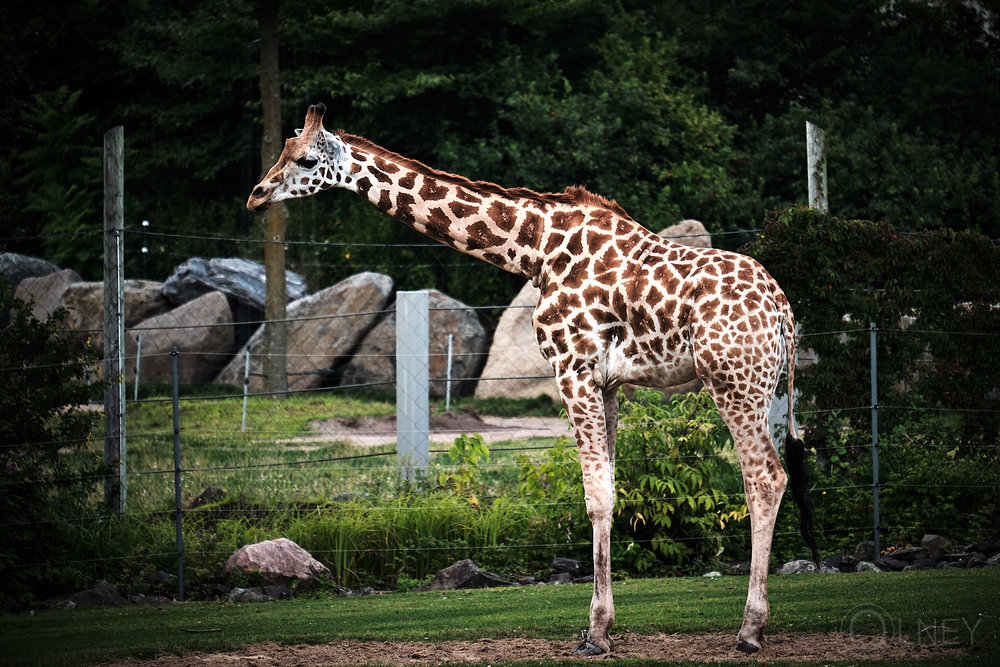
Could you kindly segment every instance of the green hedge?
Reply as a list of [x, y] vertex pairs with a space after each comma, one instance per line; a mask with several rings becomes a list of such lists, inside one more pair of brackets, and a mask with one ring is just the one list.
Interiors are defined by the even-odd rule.
[[745, 250], [762, 262], [789, 295], [800, 329], [800, 349], [815, 349], [819, 361], [798, 371], [795, 386], [802, 393], [797, 406], [807, 442], [816, 452], [820, 466], [816, 486], [820, 528], [828, 530], [828, 543], [848, 543], [870, 534], [871, 498], [870, 322], [876, 323], [881, 451], [882, 523], [889, 540], [914, 541], [924, 532], [946, 531], [956, 541], [998, 532], [998, 483], [1000, 472], [1000, 244], [976, 233], [941, 230], [924, 233], [897, 233], [889, 223], [841, 219], [809, 209], [793, 208], [769, 214], [762, 234]]

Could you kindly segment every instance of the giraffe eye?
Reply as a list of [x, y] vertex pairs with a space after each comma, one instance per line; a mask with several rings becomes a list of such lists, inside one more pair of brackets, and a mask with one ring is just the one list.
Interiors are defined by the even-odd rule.
[[295, 163], [299, 166], [306, 169], [310, 169], [316, 166], [318, 160], [308, 157], [303, 157], [296, 160]]

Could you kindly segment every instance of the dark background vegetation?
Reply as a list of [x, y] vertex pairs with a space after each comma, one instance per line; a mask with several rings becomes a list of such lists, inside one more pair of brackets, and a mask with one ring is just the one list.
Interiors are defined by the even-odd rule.
[[[1000, 51], [994, 3], [861, 0], [849, 4], [750, 0], [717, 2], [466, 0], [315, 2], [285, 0], [280, 6], [280, 55], [284, 136], [300, 125], [308, 103], [325, 102], [329, 129], [342, 128], [436, 167], [479, 179], [544, 191], [580, 185], [619, 201], [632, 216], [655, 232], [685, 217], [701, 219], [713, 233], [759, 227], [766, 210], [805, 200], [804, 122], [809, 118], [829, 133], [830, 208], [843, 217], [889, 221], [902, 231], [947, 227], [998, 236], [1000, 206]], [[0, 213], [6, 248], [40, 255], [94, 280], [100, 272], [101, 136], [114, 125], [124, 124], [126, 140], [126, 228], [135, 232], [146, 218], [157, 233], [259, 237], [261, 227], [242, 205], [261, 172], [258, 3], [236, 0], [90, 2], [13, 3], [0, 10], [0, 45], [5, 61], [0, 112]], [[315, 290], [362, 268], [420, 265], [395, 277], [402, 288], [436, 287], [474, 305], [506, 301], [519, 282], [479, 263], [449, 261], [451, 250], [292, 245], [288, 264]], [[384, 217], [357, 197], [329, 193], [290, 204], [289, 239], [341, 243], [423, 243], [426, 239]], [[152, 237], [147, 277], [163, 280], [187, 255], [248, 252], [190, 238]], [[716, 245], [741, 246], [747, 236], [717, 236]], [[140, 277], [138, 254], [130, 251], [128, 277]]]
[[[745, 249], [760, 259], [784, 287], [820, 363], [799, 373], [800, 407], [817, 463], [813, 488], [824, 555], [871, 537], [868, 322], [878, 323], [881, 395], [884, 543], [902, 546], [936, 530], [968, 543], [998, 532], [998, 339], [1000, 200], [1000, 47], [994, 2], [650, 2], [437, 0], [321, 3], [284, 0], [280, 12], [284, 136], [292, 135], [309, 103], [325, 102], [327, 129], [340, 127], [430, 165], [474, 178], [544, 191], [578, 184], [619, 201], [639, 222], [657, 231], [687, 216], [704, 220], [717, 246]], [[259, 257], [241, 239], [262, 237], [262, 229], [243, 203], [261, 173], [258, 5], [234, 0], [24, 3], [0, 8], [0, 46], [4, 59], [0, 114], [0, 249], [44, 257], [93, 281], [101, 276], [102, 134], [117, 123], [125, 126], [127, 277], [162, 279], [190, 255]], [[616, 566], [632, 574], [689, 571], [747, 555], [749, 528], [739, 514], [740, 480], [734, 466], [710, 452], [724, 448], [725, 433], [701, 396], [662, 406], [655, 400], [630, 405], [634, 422], [623, 421], [622, 449], [642, 464], [621, 463], [624, 500], [617, 516]], [[289, 268], [305, 276], [312, 292], [360, 270], [386, 271], [401, 289], [436, 287], [472, 305], [505, 305], [523, 281], [436, 246], [357, 198], [334, 192], [290, 203], [289, 245]], [[170, 522], [80, 524], [52, 528], [67, 547], [36, 532], [78, 508], [77, 489], [45, 486], [14, 495], [2, 499], [27, 536], [0, 552], [3, 565], [42, 562], [18, 544], [55, 544], [51, 558], [67, 563], [65, 577], [23, 566], [8, 582], [20, 596], [41, 581], [58, 589], [108, 576], [125, 559], [134, 570], [170, 567]], [[570, 541], [585, 559], [588, 527], [581, 507], [542, 501], [511, 520], [525, 544]], [[543, 463], [522, 465], [517, 498], [581, 500], [577, 481], [551, 486], [580, 472], [571, 447], [558, 446]], [[836, 218], [788, 206], [805, 200], [805, 120], [827, 129], [831, 206]], [[44, 353], [81, 357], [71, 340], [45, 351], [53, 325], [16, 320], [3, 366], [5, 386], [29, 387], [17, 368]], [[83, 399], [82, 371], [46, 380], [65, 395], [34, 400], [35, 412], [4, 410], [5, 421], [33, 414], [41, 427], [90, 429], [56, 415]], [[442, 562], [397, 565], [379, 555], [380, 572], [358, 566], [359, 583], [422, 577]], [[785, 504], [779, 520], [774, 558], [804, 556], [793, 506]], [[469, 538], [419, 532], [443, 559], [475, 552]], [[7, 442], [57, 458], [56, 435], [42, 429]], [[241, 544], [246, 526], [209, 522], [219, 545]], [[97, 488], [99, 463], [81, 451], [74, 461], [87, 484]], [[671, 507], [672, 495], [640, 491], [682, 484], [688, 507]], [[142, 219], [152, 221], [148, 263], [136, 252]], [[26, 460], [38, 473], [71, 480], [42, 458]], [[327, 525], [302, 546], [322, 550], [321, 537], [340, 533]], [[201, 582], [208, 589], [220, 563], [205, 560]], [[524, 567], [499, 551], [497, 568]]]

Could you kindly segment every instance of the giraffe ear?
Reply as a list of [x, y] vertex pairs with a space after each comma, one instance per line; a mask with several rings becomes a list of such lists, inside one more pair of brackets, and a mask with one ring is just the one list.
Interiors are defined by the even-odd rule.
[[338, 161], [343, 151], [340, 141], [335, 138], [333, 134], [325, 133], [330, 136], [324, 136], [323, 147], [328, 154], [336, 161]]
[[303, 130], [303, 128], [298, 128], [294, 130], [296, 138], [302, 134]]

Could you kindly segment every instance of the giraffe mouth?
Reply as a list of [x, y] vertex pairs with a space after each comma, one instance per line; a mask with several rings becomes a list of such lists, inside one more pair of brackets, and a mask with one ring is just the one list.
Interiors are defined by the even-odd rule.
[[265, 211], [270, 208], [272, 203], [270, 200], [266, 200], [261, 203], [252, 209], [256, 212], [261, 212]]

